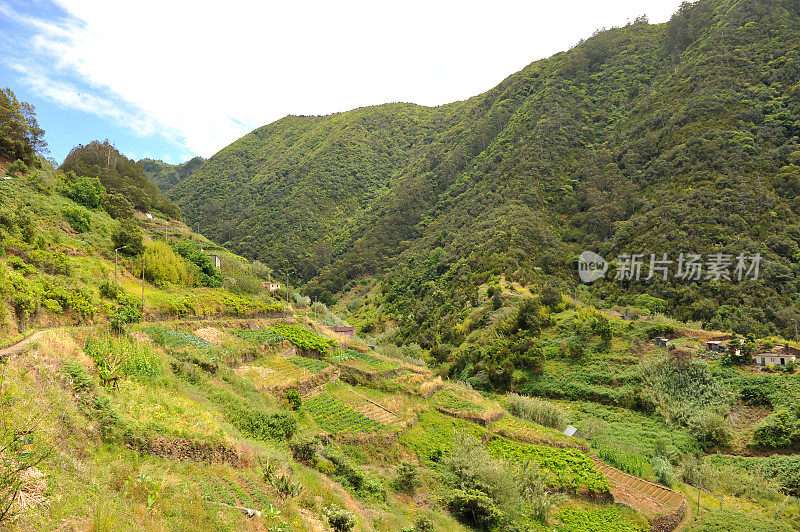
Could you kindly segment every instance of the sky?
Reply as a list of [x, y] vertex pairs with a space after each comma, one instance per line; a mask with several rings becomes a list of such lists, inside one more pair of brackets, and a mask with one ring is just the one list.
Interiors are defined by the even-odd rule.
[[34, 105], [54, 159], [60, 163], [73, 146], [107, 138], [124, 154], [137, 160], [146, 156], [175, 164], [199, 155], [207, 158], [253, 129], [288, 115], [321, 115], [387, 102], [410, 102], [432, 106], [465, 99], [487, 90], [531, 62], [568, 49], [600, 28], [622, 26], [644, 13], [652, 23], [665, 22], [679, 6], [682, 0], [581, 0], [541, 1], [497, 0], [478, 2], [468, 0], [344, 1], [139, 0], [0, 0], [0, 87], [9, 86], [17, 97]]

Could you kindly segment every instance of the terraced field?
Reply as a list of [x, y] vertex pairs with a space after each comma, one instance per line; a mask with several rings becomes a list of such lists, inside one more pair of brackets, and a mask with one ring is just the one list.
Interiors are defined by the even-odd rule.
[[564, 449], [514, 442], [498, 438], [486, 444], [490, 453], [495, 457], [509, 461], [524, 462], [529, 460], [538, 464], [545, 476], [545, 481], [549, 486], [575, 492], [586, 490], [593, 492], [608, 492], [610, 487], [609, 483], [601, 472], [597, 468], [592, 458], [577, 449]]
[[369, 354], [354, 350], [349, 349], [347, 350], [340, 350], [332, 356], [337, 358], [340, 362], [368, 372], [379, 372], [397, 369], [400, 365]]
[[354, 408], [335, 398], [326, 392], [322, 392], [304, 401], [304, 408], [309, 412], [320, 427], [331, 433], [341, 433], [346, 434], [379, 432], [384, 428], [382, 424], [368, 417]]
[[301, 356], [289, 356], [285, 358], [290, 362], [305, 369], [312, 373], [318, 373], [328, 367], [330, 367], [328, 363], [324, 361]]
[[473, 412], [477, 413], [486, 410], [483, 406], [465, 399], [448, 390], [444, 390], [435, 394], [432, 399], [432, 404], [437, 407], [458, 412]]
[[491, 430], [510, 439], [528, 443], [543, 444], [558, 447], [570, 447], [588, 450], [588, 445], [580, 440], [569, 437], [557, 430], [515, 417], [507, 413], [501, 420], [492, 423]]

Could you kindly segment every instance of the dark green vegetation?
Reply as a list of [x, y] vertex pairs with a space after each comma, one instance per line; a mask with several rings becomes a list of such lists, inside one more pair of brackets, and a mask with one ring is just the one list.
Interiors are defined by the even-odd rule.
[[46, 150], [46, 143], [44, 139], [44, 132], [39, 126], [35, 114], [35, 108], [28, 103], [19, 101], [12, 90], [6, 87], [0, 91], [0, 157], [13, 162], [19, 160], [25, 165], [39, 166], [38, 152]]
[[148, 159], [143, 159], [138, 161], [150, 180], [161, 190], [166, 193], [198, 169], [206, 161], [201, 157], [196, 157], [180, 165], [171, 165], [158, 160]]
[[[105, 142], [93, 141], [84, 146], [80, 145], [72, 149], [58, 170], [89, 178], [96, 178], [111, 195], [120, 194], [137, 209], [147, 211], [154, 210], [164, 214], [167, 218], [180, 218], [180, 211], [175, 204], [164, 196], [152, 181], [148, 179], [141, 165], [125, 157], [112, 145], [106, 140]], [[115, 215], [121, 207], [115, 204], [108, 211]]]
[[667, 24], [651, 25], [643, 21], [601, 32], [570, 50], [534, 63], [477, 97], [436, 108], [394, 103], [323, 117], [288, 117], [253, 132], [222, 150], [169, 192], [194, 227], [241, 254], [263, 260], [305, 282], [308, 294], [328, 302], [354, 287], [365, 276], [381, 281], [369, 297], [352, 300], [352, 311], [376, 309], [361, 322], [365, 330], [397, 323], [399, 342], [444, 349], [462, 344], [466, 332], [456, 327], [468, 316], [481, 284], [494, 274], [541, 289], [548, 283], [575, 285], [574, 257], [588, 247], [610, 258], [624, 252], [659, 253], [760, 253], [766, 258], [760, 281], [722, 282], [598, 283], [588, 291], [609, 304], [629, 304], [643, 291], [662, 300], [664, 312], [713, 327], [758, 335], [791, 334], [800, 311], [796, 307], [800, 203], [794, 199], [800, 182], [800, 8], [795, 0], [705, 0], [683, 6]]

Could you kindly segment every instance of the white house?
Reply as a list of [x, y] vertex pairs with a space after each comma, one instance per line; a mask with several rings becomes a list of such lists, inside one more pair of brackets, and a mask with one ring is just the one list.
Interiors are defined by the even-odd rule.
[[757, 354], [755, 358], [758, 365], [764, 366], [768, 364], [771, 364], [775, 366], [782, 366], [787, 364], [790, 362], [797, 362], [798, 354], [797, 349], [786, 346], [776, 346], [769, 351]]

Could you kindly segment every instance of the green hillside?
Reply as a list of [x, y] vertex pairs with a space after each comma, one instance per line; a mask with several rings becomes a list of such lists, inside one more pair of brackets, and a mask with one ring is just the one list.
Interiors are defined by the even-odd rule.
[[330, 303], [367, 276], [380, 281], [372, 300], [381, 310], [374, 325], [398, 324], [401, 342], [416, 342], [428, 348], [462, 342], [453, 327], [466, 316], [465, 306], [490, 275], [501, 275], [539, 290], [545, 285], [576, 286], [574, 259], [584, 249], [592, 249], [611, 259], [622, 253], [668, 254], [674, 258], [681, 252], [763, 255], [762, 278], [756, 282], [595, 283], [589, 293], [606, 304], [629, 305], [640, 292], [662, 299], [667, 314], [742, 333], [792, 335], [797, 318], [798, 189], [800, 114], [800, 13], [797, 2], [704, 0], [683, 6], [667, 24], [651, 25], [643, 21], [599, 33], [568, 51], [533, 63], [480, 96], [435, 108], [393, 103], [324, 117], [289, 117], [254, 131], [223, 150], [169, 192], [193, 227], [241, 254], [266, 261], [306, 284], [307, 294]]
[[86, 145], [79, 145], [72, 149], [59, 168], [62, 172], [71, 172], [75, 175], [98, 179], [104, 188], [112, 194], [122, 194], [134, 207], [145, 211], [156, 210], [169, 217], [180, 218], [180, 212], [173, 202], [165, 197], [154, 183], [150, 181], [141, 165], [123, 155], [107, 140], [102, 143], [96, 140]]
[[143, 159], [138, 161], [147, 175], [148, 179], [154, 183], [162, 192], [167, 193], [179, 183], [198, 169], [206, 161], [201, 157], [196, 157], [186, 162], [175, 166], [158, 160], [148, 159]]

